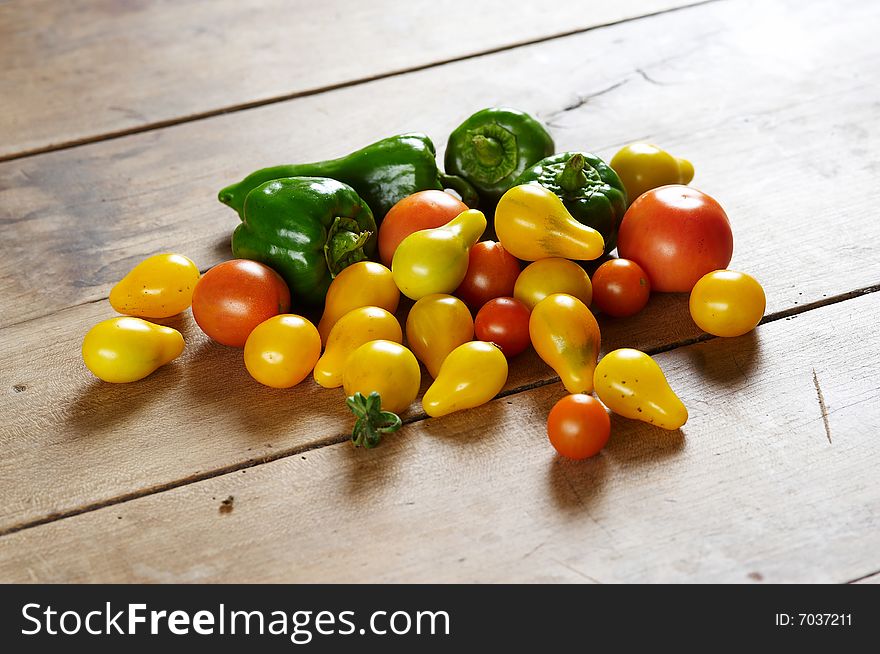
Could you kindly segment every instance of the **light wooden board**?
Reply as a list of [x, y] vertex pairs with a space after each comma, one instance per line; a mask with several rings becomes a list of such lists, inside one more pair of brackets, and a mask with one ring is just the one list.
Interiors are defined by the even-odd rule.
[[384, 0], [369, 2], [246, 1], [230, 0], [168, 0], [124, 3], [117, 0], [13, 0], [0, 6], [0, 159], [195, 117], [349, 83], [606, 24], [687, 4], [679, 0], [579, 1], [558, 3], [552, 12], [533, 2], [516, 5], [497, 0], [474, 3], [466, 0], [399, 2]]
[[628, 140], [649, 139], [691, 158], [698, 169], [694, 185], [718, 197], [730, 215], [736, 238], [733, 266], [751, 270], [768, 286], [771, 311], [876, 283], [880, 226], [862, 189], [874, 188], [880, 164], [880, 133], [875, 116], [879, 43], [872, 36], [880, 9], [876, 3], [851, 3], [839, 10], [852, 20], [827, 22], [825, 6], [788, 1], [775, 10], [761, 8], [764, 20], [756, 26], [749, 2], [714, 3], [364, 85], [107, 142], [0, 164], [0, 221], [4, 234], [0, 264], [0, 327], [36, 317], [70, 306], [106, 297], [110, 287], [147, 254], [171, 250], [189, 255], [204, 269], [230, 256], [229, 237], [238, 217], [216, 201], [217, 190], [258, 167], [291, 160], [309, 160], [339, 155], [389, 134], [412, 130], [427, 130], [440, 147], [457, 122], [479, 107], [501, 103], [522, 107], [550, 122], [559, 147], [597, 150], [607, 157]]
[[[0, 493], [5, 500], [0, 511], [0, 531], [163, 487], [342, 437], [349, 423], [336, 393], [319, 391], [308, 384], [289, 392], [273, 392], [255, 385], [245, 374], [238, 352], [207, 345], [196, 329], [184, 329], [190, 345], [184, 359], [142, 383], [114, 388], [93, 380], [81, 364], [78, 347], [89, 326], [113, 314], [102, 300], [0, 331], [5, 364], [0, 373], [0, 412], [9, 417], [0, 430]], [[791, 225], [795, 219], [815, 225], [827, 218], [810, 210], [839, 199], [853, 210], [837, 219], [853, 234], [872, 235], [878, 228], [859, 194], [836, 194], [831, 198], [787, 192], [779, 196], [754, 194], [763, 176], [788, 179], [800, 185], [794, 173], [804, 164], [794, 153], [781, 164], [758, 157], [770, 139], [779, 138], [796, 154], [824, 152], [818, 131], [811, 140], [786, 132], [725, 131], [723, 126], [716, 128], [728, 154], [704, 154], [714, 192], [726, 203], [729, 196], [738, 238], [734, 264], [757, 275], [766, 285], [771, 311], [789, 310], [875, 280], [876, 272], [859, 255], [869, 256], [877, 247], [870, 239], [843, 243], [843, 232], [809, 231]], [[27, 291], [6, 312], [44, 310], [43, 302], [51, 300], [46, 278], [61, 284], [84, 273], [109, 278], [99, 258], [135, 252], [125, 261], [137, 260], [151, 248], [184, 240], [208, 251], [226, 238], [217, 228], [207, 234], [195, 227], [205, 216], [178, 202], [176, 210], [154, 204], [153, 200], [118, 213], [116, 220], [102, 212], [103, 223], [78, 234], [69, 229], [47, 245], [26, 234], [5, 244], [20, 254], [0, 260], [16, 282], [30, 273], [26, 261], [48, 261], [50, 267], [65, 259], [66, 274], [48, 275], [44, 266], [34, 267], [32, 283], [43, 289], [41, 297]], [[602, 324], [605, 348], [627, 346], [649, 349], [680, 342], [699, 333], [688, 317], [685, 296], [659, 296], [638, 318]], [[711, 31], [732, 18], [724, 4], [677, 13], [677, 22], [666, 16], [653, 18], [662, 30]], [[553, 376], [532, 354], [514, 364], [508, 389], [538, 383]], [[183, 179], [165, 195], [172, 205], [180, 194], [212, 210], [225, 222], [235, 218], [211, 199], [196, 199], [197, 180]], [[108, 169], [97, 170], [98, 158], [109, 143], [50, 156], [64, 158], [93, 149], [93, 182], [105, 183]], [[643, 36], [639, 22], [607, 30], [625, 46]], [[94, 202], [83, 207], [82, 222], [92, 222], [85, 210], [103, 207], [94, 189], [81, 191]], [[45, 236], [63, 228], [65, 221], [56, 216], [42, 221]], [[728, 80], [749, 79], [738, 63]], [[840, 275], [816, 275], [815, 270], [840, 269]], [[82, 188], [62, 177], [58, 188]], [[791, 214], [791, 202], [798, 202], [804, 214]], [[28, 248], [47, 248], [46, 254], [26, 254]], [[558, 44], [542, 44], [536, 51], [556, 50]], [[769, 254], [798, 252], [797, 260]], [[740, 153], [761, 170], [744, 167]], [[600, 115], [612, 122], [606, 111], [615, 105], [602, 105]], [[601, 41], [584, 50], [600, 50], [609, 44]], [[697, 83], [679, 93], [697, 94]], [[71, 167], [55, 167], [55, 173], [74, 172]], [[493, 61], [493, 69], [504, 70], [504, 61]], [[619, 102], [622, 111], [631, 99], [624, 95]], [[577, 39], [600, 39], [601, 31]], [[813, 108], [817, 122], [822, 120], [820, 108]], [[715, 63], [721, 67], [728, 58], [719, 56]], [[425, 71], [417, 76], [434, 76], [438, 71]], [[841, 250], [856, 261], [841, 260]], [[174, 139], [164, 146], [169, 157]], [[596, 101], [611, 102], [612, 93]]]
[[[564, 391], [558, 383], [499, 400], [472, 411], [410, 425], [377, 450], [363, 452], [343, 443], [23, 531], [0, 539], [0, 579], [7, 581], [555, 581], [598, 582], [627, 581], [844, 582], [880, 566], [880, 487], [875, 483], [880, 454], [875, 446], [880, 407], [879, 353], [874, 340], [861, 337], [874, 328], [880, 305], [877, 293], [762, 326], [754, 336], [715, 340], [659, 355], [657, 359], [692, 415], [679, 432], [665, 432], [645, 424], [614, 418], [612, 442], [596, 459], [576, 463], [559, 460], [546, 441], [543, 417]], [[825, 405], [824, 419], [817, 392], [817, 382]]]

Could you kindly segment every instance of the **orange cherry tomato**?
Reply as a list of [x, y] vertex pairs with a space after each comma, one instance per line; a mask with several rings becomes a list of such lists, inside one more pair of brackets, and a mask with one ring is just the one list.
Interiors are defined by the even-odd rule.
[[584, 459], [595, 455], [606, 445], [610, 435], [610, 419], [604, 406], [591, 395], [581, 394], [571, 394], [559, 400], [550, 411], [547, 423], [547, 431], [550, 442], [560, 455], [577, 460]]

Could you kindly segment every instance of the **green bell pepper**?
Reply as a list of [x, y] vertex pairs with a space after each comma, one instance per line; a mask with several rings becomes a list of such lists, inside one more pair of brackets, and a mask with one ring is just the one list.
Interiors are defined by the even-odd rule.
[[463, 202], [474, 208], [478, 199], [475, 191], [464, 179], [439, 172], [436, 160], [436, 150], [429, 137], [420, 133], [409, 133], [384, 139], [342, 158], [312, 163], [275, 166], [256, 171], [244, 179], [221, 190], [218, 196], [220, 201], [234, 209], [242, 216], [245, 199], [251, 190], [270, 180], [291, 177], [328, 177], [349, 185], [362, 197], [373, 213], [376, 223], [380, 224], [388, 210], [401, 199], [419, 191], [452, 189], [461, 195]]
[[555, 148], [553, 139], [541, 123], [522, 111], [508, 108], [486, 108], [472, 115], [450, 134], [445, 155], [445, 168], [449, 173], [461, 176], [476, 188], [480, 198], [482, 208], [487, 209], [493, 207], [524, 170], [538, 161], [553, 154]]
[[374, 256], [377, 245], [376, 226], [370, 209], [351, 187], [334, 179], [311, 177], [295, 177], [267, 181], [248, 193], [243, 205], [243, 219], [232, 235], [232, 250], [235, 257], [263, 262], [276, 270], [287, 282], [294, 302], [322, 306], [332, 278], [347, 266]]
[[605, 240], [605, 253], [610, 252], [616, 245], [617, 231], [627, 207], [626, 191], [619, 177], [611, 167], [595, 155], [584, 152], [565, 152], [543, 159], [522, 173], [514, 185], [531, 183], [541, 185], [557, 195], [574, 218], [600, 232]]

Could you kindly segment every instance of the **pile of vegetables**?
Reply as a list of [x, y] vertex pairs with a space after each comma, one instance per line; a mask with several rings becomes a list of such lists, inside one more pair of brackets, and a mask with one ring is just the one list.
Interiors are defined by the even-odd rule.
[[[710, 334], [729, 337], [745, 334], [759, 323], [766, 307], [763, 289], [751, 276], [726, 269], [733, 252], [732, 232], [725, 212], [713, 198], [687, 185], [695, 175], [692, 164], [649, 144], [631, 144], [617, 153], [609, 164], [582, 150], [556, 153], [552, 137], [538, 121], [521, 111], [491, 107], [469, 117], [450, 136], [445, 155], [446, 174], [438, 170], [433, 143], [422, 133], [387, 138], [337, 160], [265, 168], [220, 191], [219, 200], [236, 211], [241, 221], [232, 234], [233, 258], [201, 274], [192, 260], [178, 254], [159, 254], [140, 263], [111, 290], [110, 303], [122, 316], [99, 323], [86, 334], [81, 351], [86, 367], [107, 382], [135, 382], [179, 356], [186, 346], [179, 331], [152, 322], [191, 309], [196, 323], [210, 338], [225, 346], [243, 348], [244, 367], [255, 380], [269, 387], [291, 388], [311, 376], [322, 388], [342, 388], [355, 420], [353, 443], [370, 448], [402, 425], [399, 415], [418, 398], [423, 368], [433, 380], [420, 402], [430, 418], [482, 405], [497, 396], [507, 382], [509, 361], [530, 347], [557, 373], [568, 394], [553, 407], [547, 419], [548, 439], [560, 454], [577, 460], [597, 454], [610, 438], [609, 411], [674, 431], [686, 423], [688, 412], [650, 356], [634, 349], [618, 349], [600, 358], [600, 328], [590, 307], [617, 319], [638, 314], [653, 292], [690, 292], [690, 312], [697, 326]], [[408, 311], [398, 312], [401, 294], [413, 301]], [[605, 258], [590, 278], [584, 264]], [[322, 310], [319, 322], [305, 317]]]

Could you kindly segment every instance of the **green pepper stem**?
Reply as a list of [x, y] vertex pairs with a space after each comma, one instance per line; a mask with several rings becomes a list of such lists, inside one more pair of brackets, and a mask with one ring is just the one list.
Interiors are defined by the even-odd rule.
[[557, 178], [557, 182], [562, 189], [568, 193], [576, 193], [585, 186], [588, 180], [586, 175], [583, 171], [586, 164], [584, 156], [580, 153], [576, 153], [567, 161], [563, 169], [559, 174]]
[[448, 188], [454, 190], [461, 198], [462, 202], [470, 208], [477, 208], [479, 201], [479, 197], [473, 186], [466, 180], [459, 176], [440, 173], [439, 177], [444, 189]]
[[359, 227], [355, 221], [349, 218], [336, 217], [328, 235], [324, 248], [326, 262], [332, 278], [349, 265], [366, 259], [367, 257], [363, 250], [364, 246], [372, 235], [372, 231], [359, 231]]
[[381, 410], [381, 396], [373, 390], [366, 398], [359, 391], [347, 398], [346, 403], [356, 419], [351, 438], [355, 446], [362, 446], [366, 448], [372, 448], [379, 444], [382, 433], [393, 433], [401, 428], [402, 422], [399, 416], [392, 412]]
[[472, 142], [477, 158], [482, 166], [493, 167], [497, 166], [502, 162], [504, 155], [504, 147], [496, 139], [479, 134], [472, 136]]

